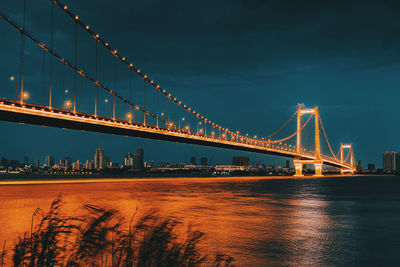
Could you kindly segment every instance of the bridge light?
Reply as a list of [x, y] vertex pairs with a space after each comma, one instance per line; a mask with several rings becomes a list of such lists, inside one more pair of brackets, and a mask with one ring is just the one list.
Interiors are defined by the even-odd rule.
[[125, 116], [129, 119], [133, 118], [132, 117], [132, 114], [130, 113], [129, 113]]
[[77, 16], [75, 16], [75, 20], [78, 20], [80, 18]]
[[23, 98], [25, 99], [29, 98], [29, 93], [27, 92], [23, 92]]
[[182, 121], [185, 121], [185, 118], [183, 116]]
[[65, 101], [65, 106], [68, 107], [68, 108], [72, 106], [72, 104], [70, 100], [66, 100], [68, 101]]
[[108, 103], [108, 99], [105, 99], [104, 102], [107, 103]]
[[69, 9], [68, 8], [65, 4], [64, 9], [65, 10]]
[[162, 111], [161, 116], [164, 116], [164, 112], [163, 113]]
[[87, 30], [89, 30], [89, 26], [87, 24], [86, 29]]
[[211, 135], [214, 136], [215, 134], [214, 130], [213, 132], [212, 130]]
[[65, 93], [68, 93], [69, 92], [67, 88], [65, 91]]
[[189, 126], [185, 126], [185, 129], [188, 130], [189, 130]]
[[13, 81], [14, 81], [15, 77], [14, 76], [10, 76], [10, 80]]

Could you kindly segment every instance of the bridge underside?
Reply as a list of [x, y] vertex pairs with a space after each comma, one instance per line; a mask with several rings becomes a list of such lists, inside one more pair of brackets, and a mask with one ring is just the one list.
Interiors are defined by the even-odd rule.
[[[234, 141], [224, 140], [208, 137], [203, 135], [183, 133], [177, 130], [173, 130], [135, 122], [130, 123], [122, 120], [113, 120], [109, 118], [102, 118], [100, 117], [95, 120], [93, 115], [81, 113], [74, 113], [68, 110], [56, 109], [50, 109], [47, 107], [29, 104], [25, 104], [21, 107], [18, 102], [10, 100], [9, 103], [0, 102], [0, 120], [5, 121], [61, 128], [95, 132], [152, 139], [214, 147], [258, 153], [305, 160], [312, 160], [313, 156], [303, 156], [291, 151], [280, 151], [276, 149], [248, 144], [239, 143]], [[340, 168], [347, 167], [341, 164], [324, 160], [324, 164]]]
[[228, 149], [259, 153], [280, 156], [284, 157], [295, 158], [295, 156], [272, 151], [267, 151], [259, 149], [247, 147], [241, 147], [229, 144], [221, 143], [178, 136], [167, 135], [160, 133], [149, 132], [132, 129], [126, 129], [103, 125], [97, 125], [83, 122], [66, 120], [57, 118], [42, 117], [36, 115], [24, 114], [0, 110], [0, 120], [5, 121], [30, 124], [35, 125], [47, 126], [61, 128], [95, 132], [118, 135], [160, 140], [182, 143], [223, 148]]

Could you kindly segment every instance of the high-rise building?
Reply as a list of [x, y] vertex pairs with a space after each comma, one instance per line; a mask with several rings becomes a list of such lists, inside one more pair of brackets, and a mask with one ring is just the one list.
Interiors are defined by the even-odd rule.
[[40, 160], [38, 159], [34, 159], [33, 166], [36, 170], [37, 169], [40, 167]]
[[28, 156], [24, 156], [24, 164], [29, 164], [29, 157]]
[[80, 162], [78, 159], [76, 162], [72, 163], [72, 169], [76, 171], [77, 171], [81, 170], [81, 166], [82, 167]]
[[400, 154], [396, 152], [384, 152], [383, 155], [383, 170], [386, 172], [395, 172], [400, 170]]
[[196, 157], [191, 157], [190, 160], [190, 164], [195, 165], [196, 165]]
[[84, 166], [84, 169], [88, 170], [92, 170], [93, 168], [93, 161], [86, 160], [86, 162]]
[[72, 166], [72, 158], [70, 157], [66, 157], [65, 160], [65, 165], [64, 163], [65, 167], [65, 168], [70, 169]]
[[232, 165], [239, 166], [249, 166], [249, 157], [243, 156], [234, 156], [232, 159]]
[[127, 167], [133, 168], [134, 166], [134, 155], [131, 153], [129, 152], [125, 155], [124, 160], [124, 165]]
[[103, 149], [99, 148], [98, 148], [95, 153], [94, 158], [94, 169], [103, 169], [107, 167], [108, 158], [104, 155], [104, 153]]
[[359, 172], [363, 170], [362, 161], [360, 160], [359, 159], [357, 167], [357, 171], [359, 171]]
[[206, 166], [208, 165], [207, 158], [206, 157], [202, 157], [201, 160], [201, 165]]
[[54, 164], [54, 157], [50, 155], [47, 155], [45, 159], [45, 165], [46, 167], [51, 168]]
[[137, 149], [134, 157], [135, 169], [142, 170], [144, 169], [144, 150], [142, 149]]

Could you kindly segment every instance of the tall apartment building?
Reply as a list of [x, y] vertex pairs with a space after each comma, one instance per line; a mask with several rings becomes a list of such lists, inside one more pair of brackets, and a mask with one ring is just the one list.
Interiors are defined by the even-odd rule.
[[107, 157], [105, 156], [104, 151], [103, 149], [99, 148], [98, 148], [95, 153], [94, 158], [94, 169], [98, 169], [97, 170], [106, 168], [107, 166], [108, 161], [109, 161]]
[[54, 164], [54, 157], [50, 155], [47, 155], [45, 159], [45, 163], [46, 167], [47, 167], [51, 168]]
[[383, 170], [386, 172], [393, 172], [400, 171], [400, 154], [396, 152], [384, 152], [383, 155]]

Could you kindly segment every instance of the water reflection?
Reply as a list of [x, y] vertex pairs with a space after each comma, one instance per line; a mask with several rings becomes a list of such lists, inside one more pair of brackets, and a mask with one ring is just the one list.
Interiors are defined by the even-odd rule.
[[[16, 234], [29, 229], [32, 212], [38, 207], [47, 209], [51, 201], [61, 193], [66, 204], [64, 209], [66, 213], [74, 214], [82, 204], [89, 203], [105, 207], [118, 209], [124, 217], [129, 218], [138, 206], [142, 212], [152, 209], [158, 209], [162, 215], [182, 218], [185, 226], [192, 222], [194, 227], [206, 233], [207, 239], [202, 247], [207, 253], [213, 255], [217, 249], [235, 257], [237, 265], [281, 265], [285, 266], [302, 265], [346, 265], [355, 263], [353, 257], [361, 255], [353, 253], [357, 246], [354, 240], [358, 235], [360, 217], [352, 215], [363, 196], [357, 192], [358, 184], [352, 185], [342, 179], [300, 180], [293, 179], [281, 180], [271, 180], [252, 178], [232, 179], [228, 178], [216, 179], [180, 179], [140, 180], [132, 182], [99, 183], [83, 184], [61, 184], [0, 186], [0, 241], [6, 239], [10, 241], [15, 239]], [[350, 201], [347, 196], [337, 192], [343, 189], [350, 190], [348, 186], [355, 186]], [[391, 209], [395, 208], [399, 211], [398, 206], [391, 205]], [[364, 219], [368, 220], [368, 214], [364, 214]], [[400, 222], [397, 216], [395, 222]]]

